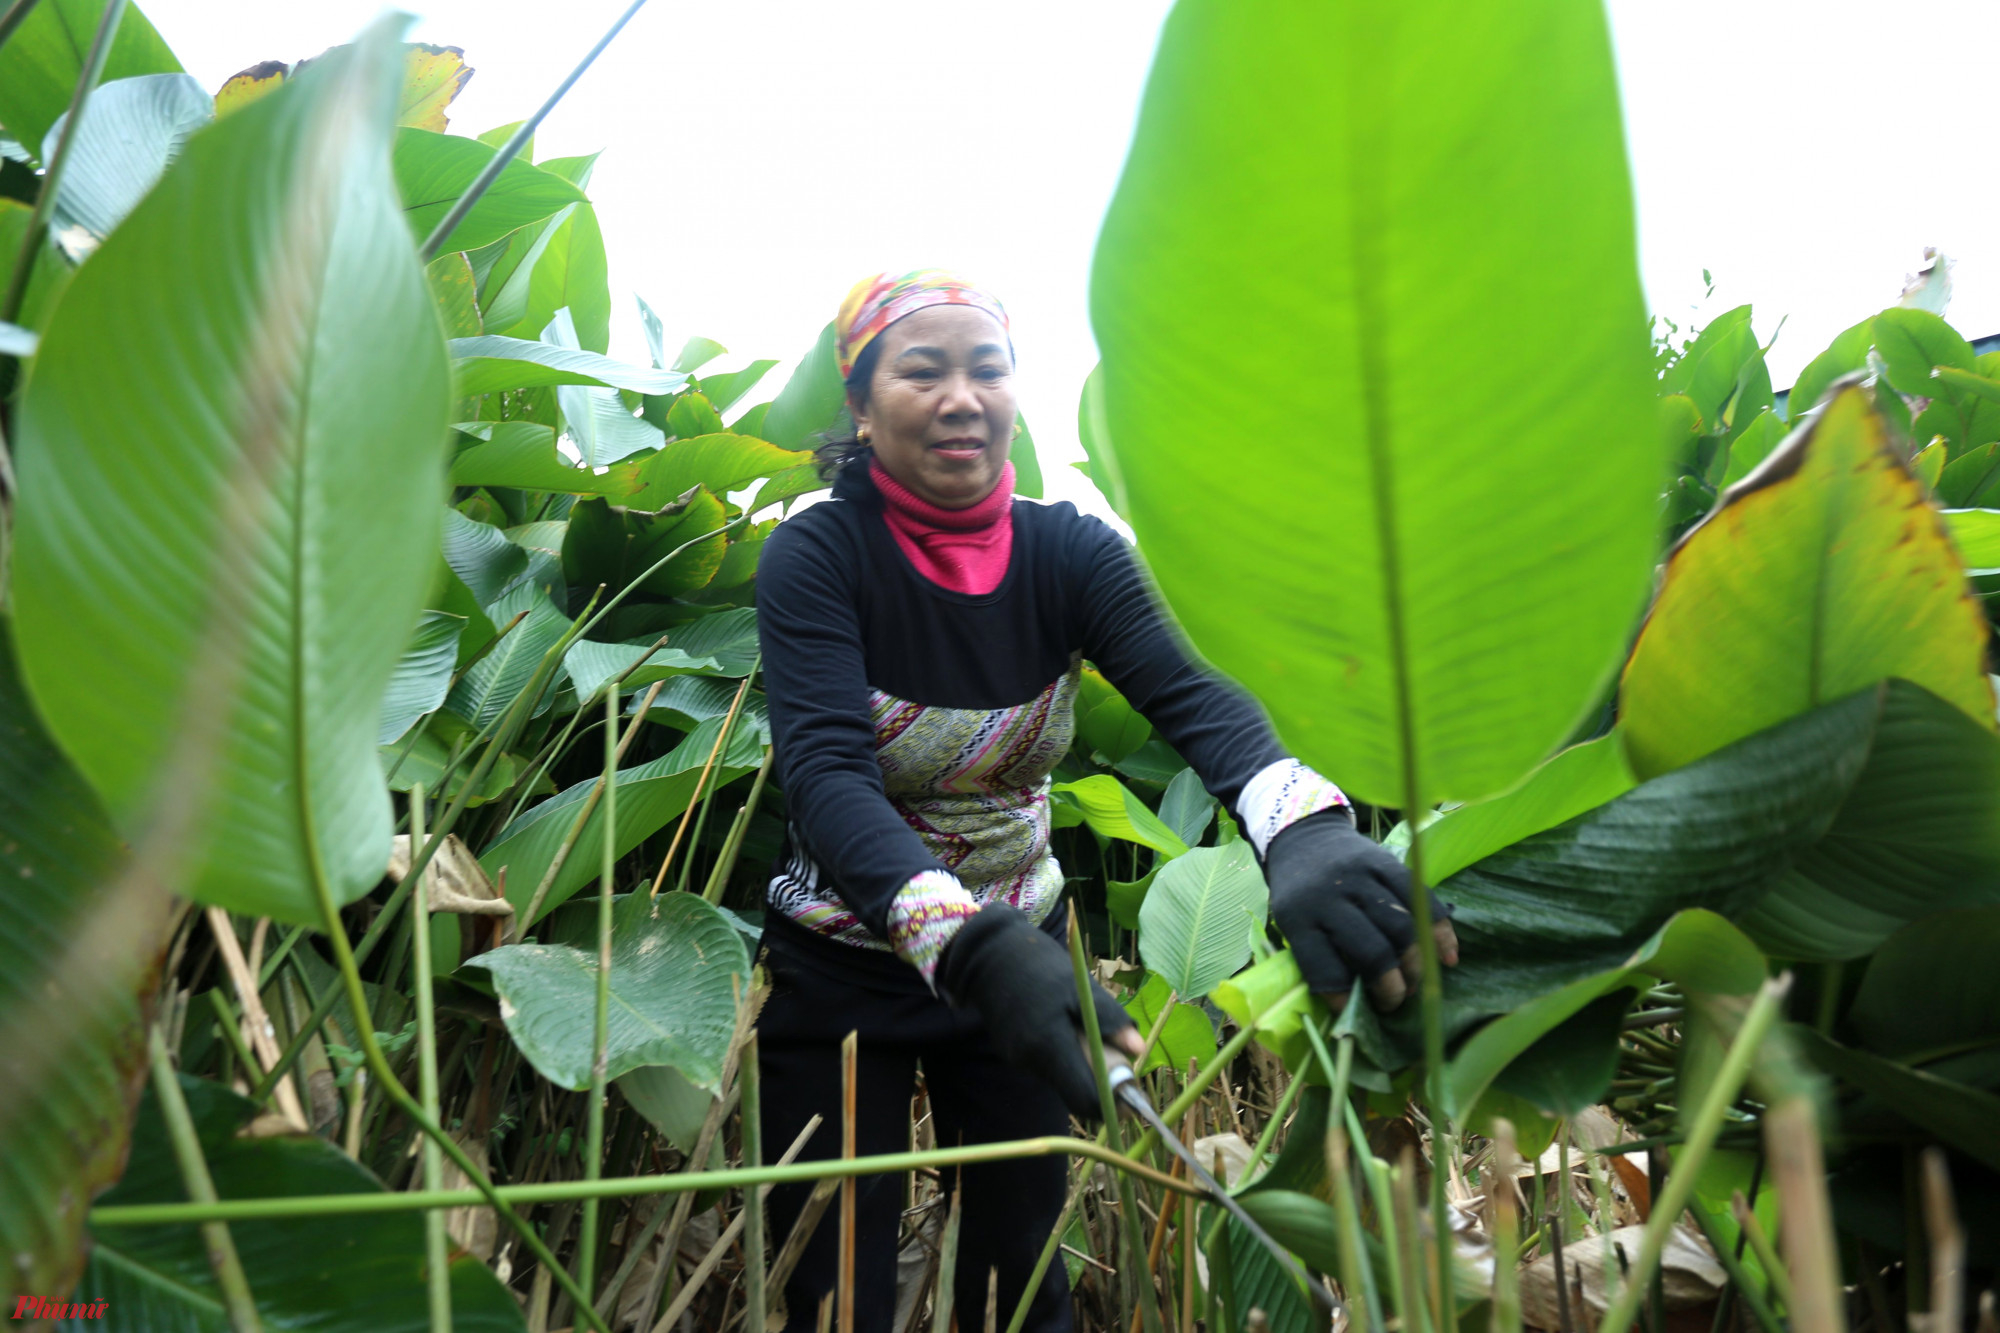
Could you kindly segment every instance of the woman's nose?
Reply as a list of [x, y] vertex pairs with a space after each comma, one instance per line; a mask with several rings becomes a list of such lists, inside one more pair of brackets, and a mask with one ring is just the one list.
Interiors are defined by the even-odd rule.
[[955, 419], [974, 418], [982, 414], [982, 408], [970, 377], [965, 375], [952, 375], [948, 381], [946, 393], [939, 406], [940, 415]]

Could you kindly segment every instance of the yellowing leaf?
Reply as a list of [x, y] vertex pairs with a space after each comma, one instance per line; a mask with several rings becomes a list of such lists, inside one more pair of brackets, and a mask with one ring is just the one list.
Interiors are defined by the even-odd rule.
[[261, 62], [231, 76], [215, 94], [215, 113], [219, 119], [280, 88], [289, 75], [289, 67], [284, 62], [272, 60]]
[[1860, 388], [1839, 389], [1818, 419], [1791, 437], [1682, 542], [1667, 564], [1661, 590], [1627, 665], [1622, 689], [1622, 726], [1634, 771], [1642, 780], [1681, 766], [1734, 741], [1891, 676], [1916, 682], [1990, 728], [1995, 697], [1984, 667], [1986, 625], [1940, 515], [1887, 441], [1885, 426]]
[[444, 133], [449, 126], [445, 110], [473, 75], [474, 70], [465, 64], [463, 49], [411, 43], [408, 50], [405, 79], [399, 102], [397, 124]]

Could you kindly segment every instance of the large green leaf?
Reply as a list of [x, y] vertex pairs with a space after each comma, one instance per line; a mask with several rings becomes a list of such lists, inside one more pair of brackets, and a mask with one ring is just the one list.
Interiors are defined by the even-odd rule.
[[[1624, 963], [1581, 978], [1532, 999], [1480, 1029], [1453, 1055], [1447, 1073], [1453, 1105], [1469, 1109], [1494, 1079], [1549, 1034], [1599, 1000], [1647, 978], [1676, 981], [1691, 991], [1742, 995], [1755, 990], [1767, 974], [1763, 957], [1743, 934], [1715, 913], [1698, 909], [1678, 913]], [[1555, 1114], [1570, 1114], [1595, 1101], [1603, 1092], [1602, 1082], [1569, 1105], [1550, 1106], [1526, 1090], [1517, 1090]], [[1607, 1041], [1614, 1066], [1619, 1026], [1614, 1020]], [[1612, 1070], [1605, 1068], [1601, 1078], [1608, 1082]]]
[[[668, 755], [618, 772], [615, 847], [620, 857], [687, 809], [720, 729], [720, 719], [700, 724]], [[598, 780], [589, 778], [528, 809], [480, 854], [481, 863], [496, 881], [504, 868], [508, 898], [523, 912], [569, 832], [579, 803], [585, 800]], [[537, 915], [545, 915], [599, 875], [605, 810], [601, 804], [591, 813]], [[710, 780], [712, 789], [750, 772], [762, 762], [761, 745], [754, 727], [736, 729]]]
[[[53, 220], [57, 228], [79, 226], [101, 241], [127, 216], [179, 152], [187, 137], [213, 119], [213, 101], [196, 79], [184, 74], [141, 75], [100, 86], [91, 96], [80, 139], [72, 149], [61, 180]], [[67, 121], [67, 112], [51, 128], [43, 160], [51, 158]]]
[[[1551, 0], [1473, 9], [1439, 0], [1390, 5], [1291, 6], [1267, 0], [1183, 0], [1166, 21], [1130, 155], [1099, 241], [1091, 284], [1108, 438], [1143, 553], [1196, 646], [1266, 704], [1287, 744], [1358, 797], [1402, 808], [1483, 797], [1509, 786], [1564, 739], [1613, 668], [1650, 583], [1660, 465], [1617, 90], [1603, 11], [1593, 0]], [[1508, 333], [1471, 359], [1443, 353], [1502, 310]]]
[[2000, 509], [1955, 509], [1944, 511], [1950, 534], [1970, 575], [1985, 575], [2000, 573]]
[[1676, 549], [1624, 675], [1620, 726], [1636, 773], [1649, 778], [1782, 720], [1893, 675], [1917, 682], [1991, 727], [1995, 697], [1984, 668], [1987, 627], [1937, 512], [1886, 441], [1885, 428], [1860, 387], [1839, 391], [1815, 420], [1787, 441]]
[[590, 697], [611, 677], [622, 677], [627, 695], [635, 695], [652, 683], [693, 672], [713, 672], [722, 665], [715, 657], [690, 655], [677, 648], [661, 644], [658, 637], [614, 644], [579, 639], [565, 652], [564, 667], [580, 697]]
[[[750, 984], [750, 960], [739, 932], [713, 907], [692, 893], [665, 893], [656, 898], [642, 891], [626, 895], [617, 902], [609, 983], [611, 995], [606, 1077], [614, 1078], [641, 1066], [666, 1065], [676, 1069], [697, 1087], [715, 1089], [734, 1027], [736, 999]], [[534, 1068], [559, 1086], [577, 1091], [591, 1086], [597, 962], [596, 951], [567, 944], [525, 944], [504, 947], [475, 957], [464, 966], [490, 972], [510, 1034]]]
[[[30, 261], [33, 268], [18, 318], [18, 327], [33, 330], [43, 327], [50, 312], [71, 278], [72, 268], [53, 244], [43, 243], [31, 252]], [[16, 199], [0, 197], [0, 278], [10, 282], [32, 217], [33, 207]]]
[[1166, 1021], [1145, 1063], [1139, 1067], [1140, 1074], [1159, 1067], [1170, 1067], [1185, 1076], [1192, 1060], [1197, 1066], [1205, 1066], [1215, 1055], [1218, 1049], [1213, 1024], [1199, 1006], [1175, 1000], [1172, 986], [1158, 975], [1149, 975], [1142, 986], [1124, 1005], [1142, 1034], [1151, 1034], [1162, 1013], [1166, 1011]]
[[[466, 671], [442, 705], [482, 730], [496, 722], [528, 684], [542, 660], [571, 628], [571, 623], [544, 598], [536, 597], [528, 608], [527, 616]], [[547, 706], [546, 700], [539, 702], [536, 712]]]
[[92, 792], [44, 732], [19, 682], [6, 621], [0, 618], [0, 882], [8, 886], [0, 895], [0, 1254], [0, 1308], [10, 1309], [18, 1294], [54, 1295], [68, 1290], [81, 1269], [83, 1214], [94, 1193], [117, 1177], [124, 1158], [127, 1121], [144, 1069], [142, 1009], [166, 944], [166, 896], [113, 885], [121, 861], [119, 843]]
[[728, 541], [722, 530], [728, 521], [722, 500], [706, 490], [697, 490], [684, 506], [669, 505], [657, 513], [619, 507], [592, 496], [573, 506], [562, 550], [563, 574], [577, 587], [593, 587], [601, 583], [614, 594], [637, 580], [639, 589], [661, 596], [680, 597], [706, 586], [721, 567]]
[[1620, 737], [1613, 733], [1562, 751], [1543, 764], [1522, 785], [1503, 795], [1455, 809], [1426, 826], [1423, 845], [1425, 875], [1438, 882], [1493, 853], [1616, 798], [1635, 785]]
[[1824, 839], [1800, 855], [1790, 872], [1739, 921], [1766, 951], [1786, 958], [1827, 961], [1866, 955], [1906, 923], [1951, 907], [2000, 904], [2000, 736], [1936, 697], [1903, 681], [1891, 681], [1884, 692], [1881, 717], [1867, 762]]
[[813, 448], [819, 436], [835, 427], [845, 411], [845, 388], [839, 376], [835, 350], [833, 325], [829, 323], [798, 365], [789, 381], [769, 406], [759, 432], [762, 438], [783, 449], [798, 450]]
[[591, 352], [518, 338], [486, 335], [452, 339], [449, 347], [456, 362], [457, 392], [469, 396], [511, 389], [568, 384], [607, 386], [654, 394], [672, 392], [685, 383], [686, 376], [676, 372], [637, 368]]
[[1872, 325], [1874, 344], [1883, 361], [1890, 384], [1903, 394], [1924, 397], [1936, 396], [1939, 388], [1932, 375], [1934, 368], [1943, 366], [1972, 372], [1976, 357], [1970, 345], [1938, 315], [1919, 309], [1892, 307], [1875, 316]]
[[561, 384], [555, 391], [567, 432], [584, 464], [593, 468], [611, 464], [638, 453], [659, 449], [666, 441], [662, 431], [630, 412], [616, 389]]
[[1803, 1026], [1793, 1025], [1789, 1032], [1813, 1062], [1931, 1135], [1996, 1169], [2000, 1169], [2000, 1140], [1992, 1131], [2000, 1122], [2000, 1096], [1935, 1074], [1836, 1043]]
[[[107, 0], [44, 0], [33, 8], [0, 49], [0, 123], [9, 135], [31, 149], [42, 144], [52, 124], [66, 111]], [[142, 75], [181, 72], [181, 65], [137, 5], [127, 6], [101, 75], [105, 83]]]
[[[231, 1226], [231, 1236], [265, 1328], [322, 1333], [427, 1333], [430, 1327], [421, 1214], [400, 1212], [367, 1217], [281, 1218]], [[225, 1333], [230, 1327], [199, 1230], [191, 1226], [97, 1227], [88, 1271], [74, 1301], [107, 1300], [105, 1327], [149, 1333]], [[253, 1104], [217, 1085], [180, 1075], [201, 1146], [220, 1197], [228, 1199], [380, 1193], [383, 1184], [332, 1144], [316, 1136], [237, 1137], [236, 1131], [255, 1111]], [[101, 1202], [114, 1204], [182, 1202], [188, 1197], [153, 1096], [149, 1090], [134, 1129], [134, 1149], [125, 1177]], [[460, 1250], [450, 1264], [452, 1327], [465, 1333], [521, 1333], [525, 1326], [520, 1307], [487, 1266]]]
[[[1824, 834], [1866, 761], [1884, 709], [1880, 687], [1814, 710], [1649, 782], [1596, 809], [1521, 841], [1445, 880], [1438, 892], [1453, 903], [1462, 947], [1460, 964], [1443, 975], [1448, 1028], [1483, 1014], [1504, 1013], [1570, 983], [1624, 966], [1671, 916], [1694, 907], [1732, 917], [1767, 892], [1799, 852]], [[1398, 1011], [1391, 1029], [1409, 1029], [1415, 1015]]]
[[[395, 179], [409, 228], [420, 243], [449, 212], [498, 150], [477, 140], [419, 129], [403, 128], [395, 132], [393, 159]], [[559, 175], [535, 167], [516, 156], [441, 245], [439, 252], [473, 250], [494, 243], [518, 228], [546, 218], [568, 205], [587, 199], [582, 190]]]
[[449, 386], [445, 350], [388, 171], [388, 146], [404, 55], [390, 23], [318, 60], [284, 87], [190, 140], [182, 157], [76, 278], [47, 329], [21, 408], [14, 595], [24, 674], [43, 718], [130, 836], [148, 827], [163, 792], [188, 801], [173, 818], [178, 887], [201, 900], [252, 915], [316, 923], [315, 880], [344, 903], [378, 882], [389, 851], [390, 813], [375, 754], [381, 695], [420, 610], [435, 550]]
[[1872, 338], [1872, 317], [1852, 326], [1835, 337], [1831, 344], [1801, 371], [1791, 390], [1786, 406], [1788, 419], [1795, 422], [1818, 405], [1833, 382], [1846, 374], [1866, 368]]
[[459, 640], [466, 627], [466, 617], [443, 612], [425, 610], [385, 690], [377, 743], [386, 744], [404, 735], [419, 718], [443, 705], [457, 661]]
[[524, 337], [536, 337], [560, 309], [571, 311], [580, 347], [603, 354], [609, 346], [610, 304], [607, 255], [594, 207], [578, 202], [544, 226], [504, 284], [483, 307], [486, 327], [496, 334]]
[[1138, 912], [1141, 954], [1147, 966], [1178, 994], [1192, 999], [1202, 997], [1250, 960], [1253, 936], [1261, 933], [1268, 911], [1268, 892], [1248, 841], [1239, 840], [1223, 846], [1195, 848], [1161, 866]]
[[584, 495], [601, 495], [624, 503], [644, 485], [635, 464], [610, 468], [601, 472], [572, 465], [557, 451], [554, 428], [532, 422], [512, 421], [497, 423], [465, 423], [461, 428], [487, 431], [487, 441], [460, 452], [452, 462], [452, 485], [509, 487]]
[[1151, 848], [1163, 856], [1176, 857], [1187, 851], [1187, 844], [1134, 794], [1115, 778], [1107, 774], [1094, 774], [1078, 780], [1054, 784], [1050, 791], [1077, 806], [1084, 822], [1101, 837], [1129, 841]]
[[811, 462], [809, 453], [781, 449], [761, 439], [745, 435], [718, 433], [674, 440], [638, 466], [644, 489], [630, 501], [635, 508], [657, 507], [674, 501], [697, 484], [718, 495], [744, 488], [751, 481]]
[[1863, 1045], [1873, 1052], [1895, 1059], [1921, 1061], [2000, 1041], [2000, 939], [2000, 906], [1941, 912], [1904, 926], [1882, 946], [1870, 962], [1848, 1016]]

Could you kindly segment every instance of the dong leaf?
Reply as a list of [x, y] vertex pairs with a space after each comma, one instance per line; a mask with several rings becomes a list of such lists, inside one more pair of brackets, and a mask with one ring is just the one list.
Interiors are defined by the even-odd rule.
[[1955, 907], [2000, 904], [2000, 737], [1938, 697], [1896, 679], [1884, 688], [1880, 718], [1866, 763], [1825, 839], [1800, 855], [1789, 872], [1739, 922], [1766, 951], [1791, 959], [1830, 961], [1864, 956], [1909, 922]]
[[1938, 315], [1919, 309], [1893, 307], [1880, 312], [1872, 322], [1874, 344], [1883, 361], [1890, 384], [1902, 394], [1925, 397], [1938, 393], [1932, 370], [1938, 367], [1949, 367], [1969, 372], [1975, 368], [1975, 355], [1970, 345]]
[[[622, 856], [687, 809], [720, 730], [720, 719], [699, 725], [670, 753], [647, 763], [618, 771], [615, 852]], [[479, 856], [489, 876], [497, 880], [503, 867], [507, 872], [507, 896], [523, 912], [568, 834], [578, 808], [598, 781], [593, 778], [579, 783], [525, 811]], [[603, 842], [604, 809], [600, 804], [589, 816], [537, 915], [545, 915], [598, 876]], [[711, 790], [754, 770], [763, 759], [755, 728], [738, 727], [710, 779]]]
[[1499, 850], [1614, 799], [1635, 785], [1619, 736], [1611, 734], [1560, 752], [1535, 771], [1523, 784], [1506, 794], [1454, 809], [1426, 826], [1424, 836], [1424, 865], [1427, 877], [1439, 881]]
[[419, 718], [437, 709], [445, 700], [457, 661], [459, 640], [466, 626], [466, 617], [426, 609], [385, 690], [378, 742], [385, 745], [404, 735]]
[[1791, 391], [1786, 405], [1788, 418], [1795, 423], [1819, 404], [1835, 380], [1866, 367], [1872, 340], [1872, 318], [1851, 326], [1836, 337], [1826, 350], [1813, 359], [1799, 375]]
[[1886, 441], [1885, 428], [1861, 389], [1851, 386], [1839, 391], [1814, 421], [1796, 433], [1676, 548], [1624, 675], [1620, 725], [1635, 772], [1643, 778], [1663, 772], [1773, 724], [1893, 675], [1920, 684], [1991, 727], [1996, 703], [1984, 666], [1987, 626], [1937, 512]]
[[[315, 881], [344, 903], [379, 881], [388, 853], [391, 814], [374, 753], [382, 694], [420, 610], [435, 551], [449, 386], [445, 351], [387, 167], [402, 54], [391, 23], [318, 60], [280, 90], [202, 132], [73, 282], [46, 331], [20, 411], [15, 603], [24, 674], [43, 718], [130, 838], [170, 835], [184, 893], [244, 914], [318, 923]], [[145, 422], [145, 448], [134, 448], [133, 422]], [[162, 797], [188, 802], [163, 816]]]
[[[749, 958], [740, 934], [716, 909], [694, 894], [635, 892], [616, 902], [609, 983], [611, 995], [606, 1074], [612, 1079], [642, 1066], [670, 1065], [697, 1087], [715, 1089], [734, 1028], [736, 997], [750, 986]], [[489, 972], [511, 1037], [537, 1070], [560, 1087], [581, 1091], [591, 1085], [597, 969], [597, 950], [559, 943], [512, 945], [481, 954], [464, 965]]]
[[1815, 1064], [1922, 1129], [1927, 1137], [1933, 1137], [2000, 1171], [2000, 1141], [1993, 1135], [1993, 1127], [2000, 1122], [2000, 1095], [1866, 1052], [1843, 1046], [1802, 1025], [1792, 1025], [1788, 1032]]
[[845, 389], [838, 371], [832, 323], [823, 328], [816, 343], [801, 360], [789, 381], [769, 406], [760, 429], [760, 437], [782, 449], [797, 450], [812, 448], [817, 437], [834, 428], [845, 411]]
[[686, 382], [679, 372], [640, 369], [591, 352], [513, 337], [485, 336], [450, 340], [451, 353], [456, 360], [458, 394], [470, 396], [511, 389], [557, 385], [597, 385], [655, 394], [672, 392]]
[[[528, 607], [526, 617], [499, 639], [492, 649], [467, 669], [444, 701], [445, 707], [482, 731], [497, 722], [529, 683], [545, 655], [571, 630], [571, 623], [544, 598], [536, 596]], [[536, 716], [549, 705], [546, 697], [535, 706]]]
[[677, 649], [662, 645], [658, 638], [611, 644], [578, 639], [565, 653], [565, 668], [580, 698], [592, 697], [607, 680], [621, 676], [626, 692], [637, 692], [652, 683], [692, 671], [714, 670], [721, 664], [713, 657], [692, 657]]
[[[497, 486], [582, 495], [601, 495], [622, 502], [637, 492], [644, 484], [635, 466], [612, 467], [600, 472], [571, 464], [558, 453], [554, 428], [532, 422], [509, 421], [497, 423], [477, 423], [489, 436], [486, 442], [463, 451], [452, 462], [451, 481], [456, 486]], [[460, 427], [471, 430], [473, 422]]]
[[[18, 27], [0, 47], [0, 123], [11, 137], [30, 147], [42, 144], [55, 121], [66, 111], [108, 0], [45, 0], [28, 11]], [[137, 76], [180, 73], [182, 66], [137, 5], [129, 5], [121, 20], [101, 76], [105, 84]]]
[[7, 622], [0, 618], [0, 882], [8, 886], [0, 896], [0, 1250], [10, 1258], [0, 1271], [0, 1299], [8, 1310], [18, 1295], [67, 1292], [82, 1266], [83, 1213], [95, 1192], [112, 1182], [123, 1167], [129, 1115], [144, 1067], [143, 1016], [167, 942], [170, 904], [165, 894], [118, 884], [121, 846], [92, 791], [45, 733], [19, 681]]
[[1936, 913], [1903, 927], [1874, 954], [1848, 1016], [1864, 1047], [1893, 1059], [1921, 1062], [2000, 1041], [2000, 971], [1993, 964], [2000, 951], [2000, 905]]
[[[346, 1333], [423, 1333], [430, 1328], [421, 1215], [397, 1211], [358, 1221], [340, 1216], [279, 1218], [231, 1226], [231, 1237], [265, 1328]], [[192, 1226], [94, 1227], [95, 1243], [77, 1301], [106, 1300], [110, 1319], [122, 1328], [222, 1333], [231, 1328], [200, 1231]], [[218, 1086], [181, 1075], [181, 1081], [205, 1158], [220, 1197], [232, 1199], [381, 1193], [381, 1181], [319, 1136], [239, 1137], [236, 1130], [255, 1112], [252, 1103]], [[149, 1090], [134, 1129], [134, 1150], [125, 1177], [100, 1201], [108, 1205], [183, 1202], [187, 1194], [153, 1096]], [[525, 1326], [519, 1307], [492, 1271], [461, 1250], [450, 1263], [452, 1328], [469, 1333], [521, 1333]]]
[[2000, 509], [1961, 509], [1943, 511], [1952, 539], [1970, 575], [1988, 575], [2000, 572]]
[[1268, 892], [1249, 843], [1241, 840], [1219, 847], [1196, 848], [1173, 859], [1159, 869], [1138, 913], [1141, 955], [1148, 968], [1178, 994], [1192, 999], [1202, 997], [1250, 960], [1253, 936], [1262, 930], [1268, 910]]
[[643, 489], [631, 502], [635, 508], [657, 507], [673, 501], [698, 484], [719, 496], [742, 488], [752, 481], [810, 463], [809, 453], [781, 449], [763, 440], [745, 435], [718, 433], [674, 440], [638, 466]]
[[[1104, 435], [1142, 552], [1196, 647], [1263, 701], [1290, 747], [1357, 797], [1401, 808], [1485, 797], [1513, 783], [1564, 739], [1613, 668], [1650, 583], [1660, 465], [1618, 96], [1603, 11], [1590, 0], [1550, 0], [1473, 10], [1441, 0], [1364, 7], [1191, 0], [1174, 7], [1163, 31], [1129, 157], [1100, 237], [1092, 273], [1092, 318], [1101, 350]], [[1508, 336], [1441, 376], [1439, 352], [1505, 310]], [[1516, 486], [1519, 476], [1561, 477], [1560, 484]]]
[[[184, 74], [156, 74], [124, 79], [102, 86], [92, 94], [80, 138], [71, 150], [56, 199], [54, 221], [57, 228], [80, 227], [100, 242], [129, 214], [180, 151], [187, 137], [213, 119], [213, 101], [196, 79]], [[42, 160], [51, 160], [67, 123], [67, 112], [51, 128]]]
[[[409, 229], [420, 243], [444, 218], [496, 153], [496, 149], [477, 140], [405, 127], [395, 133], [393, 159], [395, 178]], [[515, 157], [441, 245], [439, 252], [474, 250], [499, 240], [514, 230], [547, 217], [586, 197], [581, 189], [565, 179]]]
[[1103, 838], [1125, 840], [1149, 847], [1167, 857], [1177, 857], [1187, 851], [1187, 844], [1135, 795], [1115, 778], [1107, 774], [1094, 774], [1074, 781], [1054, 784], [1050, 790], [1074, 804], [1093, 831]]
[[608, 349], [610, 312], [607, 256], [596, 213], [589, 204], [574, 204], [544, 225], [508, 278], [485, 304], [485, 324], [494, 334], [521, 337], [536, 337], [560, 309], [572, 312], [579, 346], [601, 354]]

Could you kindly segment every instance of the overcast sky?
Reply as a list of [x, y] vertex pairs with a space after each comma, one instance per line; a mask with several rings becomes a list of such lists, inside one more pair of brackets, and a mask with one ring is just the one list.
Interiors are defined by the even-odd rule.
[[[1001, 6], [933, 0], [739, 0], [725, 4], [662, 0], [647, 7], [542, 127], [539, 158], [604, 150], [591, 186], [612, 262], [614, 353], [644, 359], [632, 294], [643, 295], [663, 317], [671, 340], [702, 333], [732, 349], [720, 366], [802, 353], [853, 280], [873, 270], [937, 265], [960, 269], [989, 285], [1009, 306], [1022, 359], [1021, 397], [1055, 498], [1094, 499], [1074, 472], [1076, 396], [1094, 361], [1085, 283], [1096, 230], [1116, 177], [1166, 0], [1017, 0]], [[1789, 316], [1771, 360], [1781, 386], [1839, 330], [1892, 302], [1930, 244], [1957, 260], [1951, 318], [1969, 338], [2000, 331], [2000, 181], [1980, 154], [2000, 40], [2000, 6], [1989, 0], [1900, 0], [1896, 5], [1786, 0], [1610, 0], [1640, 209], [1642, 270], [1651, 308], [1681, 322], [1749, 300], [1765, 338]], [[415, 0], [416, 39], [461, 46], [477, 73], [451, 110], [453, 131], [472, 135], [528, 115], [624, 6], [627, 0]], [[143, 0], [143, 7], [192, 73], [212, 89], [235, 71], [265, 59], [298, 60], [352, 36], [381, 8], [371, 0]], [[1704, 306], [1704, 266], [1717, 284]]]

